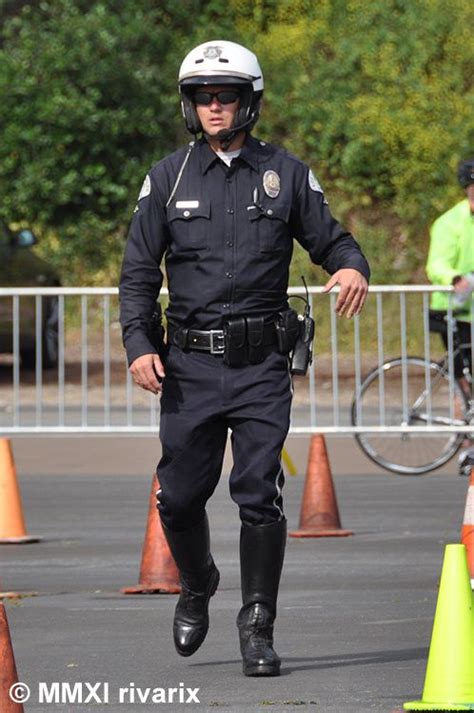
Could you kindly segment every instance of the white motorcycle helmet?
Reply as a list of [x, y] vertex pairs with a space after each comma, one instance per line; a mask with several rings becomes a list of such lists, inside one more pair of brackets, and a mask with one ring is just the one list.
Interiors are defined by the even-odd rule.
[[262, 72], [255, 54], [239, 44], [223, 40], [217, 40], [204, 43], [196, 47], [187, 54], [181, 65], [178, 77], [182, 110], [187, 128], [194, 136], [202, 131], [201, 123], [198, 117], [192, 97], [197, 87], [212, 84], [237, 86], [240, 90], [240, 105], [234, 121], [235, 130], [234, 134], [243, 129], [249, 132], [258, 120], [264, 84]]

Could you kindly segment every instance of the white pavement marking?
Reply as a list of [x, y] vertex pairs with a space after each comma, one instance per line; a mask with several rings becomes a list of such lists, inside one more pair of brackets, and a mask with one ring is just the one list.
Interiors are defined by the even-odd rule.
[[424, 621], [430, 621], [433, 617], [412, 617], [414, 618], [397, 619], [393, 619], [373, 621], [362, 622], [367, 625], [376, 625], [395, 624]]
[[150, 607], [137, 607], [131, 606], [129, 607], [94, 607], [72, 608], [68, 608], [68, 611], [79, 611], [83, 612], [94, 611], [150, 611]]

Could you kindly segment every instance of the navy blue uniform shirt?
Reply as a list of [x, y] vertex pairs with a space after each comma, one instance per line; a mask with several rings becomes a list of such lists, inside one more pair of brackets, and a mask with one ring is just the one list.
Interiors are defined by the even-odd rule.
[[163, 280], [160, 264], [164, 255], [169, 291], [169, 305], [166, 311], [167, 319], [177, 325], [200, 329], [221, 329], [226, 317], [258, 315], [269, 317], [279, 310], [287, 308], [287, 289], [294, 238], [308, 251], [312, 261], [331, 274], [342, 268], [354, 268], [369, 278], [369, 267], [356, 241], [332, 216], [321, 188], [308, 166], [282, 149], [248, 136], [239, 156], [227, 167], [203, 138], [197, 141], [191, 151], [171, 201], [169, 200], [188, 150], [186, 146], [157, 163], [146, 177], [131, 224], [123, 262], [120, 284], [120, 306], [123, 337], [129, 364], [142, 354], [156, 353], [147, 336], [147, 329]]

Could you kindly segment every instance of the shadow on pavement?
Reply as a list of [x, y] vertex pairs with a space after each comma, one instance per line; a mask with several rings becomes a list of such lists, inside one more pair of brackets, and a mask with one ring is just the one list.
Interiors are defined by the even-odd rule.
[[[282, 666], [281, 675], [288, 675], [296, 671], [330, 669], [358, 665], [368, 665], [404, 661], [426, 659], [428, 655], [428, 647], [407, 649], [378, 651], [354, 654], [346, 654], [316, 657], [282, 657]], [[240, 660], [231, 660], [202, 662], [189, 665], [193, 667], [215, 666], [240, 663]]]

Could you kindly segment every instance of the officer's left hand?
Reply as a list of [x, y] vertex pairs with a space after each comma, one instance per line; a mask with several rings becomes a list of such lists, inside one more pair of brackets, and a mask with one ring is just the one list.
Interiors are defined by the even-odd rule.
[[334, 273], [324, 287], [323, 292], [329, 292], [334, 286], [339, 285], [340, 290], [335, 307], [335, 312], [340, 316], [346, 316], [348, 319], [355, 315], [359, 315], [363, 307], [368, 291], [368, 284], [366, 279], [359, 271], [349, 268], [343, 268]]

